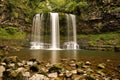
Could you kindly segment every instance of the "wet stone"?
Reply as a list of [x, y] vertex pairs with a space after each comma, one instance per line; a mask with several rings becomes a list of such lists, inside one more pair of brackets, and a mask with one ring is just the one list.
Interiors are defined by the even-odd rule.
[[59, 75], [60, 77], [64, 76], [64, 73], [60, 73]]
[[84, 63], [85, 62], [80, 61], [82, 62], [77, 62], [76, 64], [76, 68], [80, 68], [83, 67]]
[[9, 59], [8, 60], [11, 62], [16, 63], [20, 61], [17, 56], [12, 56], [7, 58]]
[[30, 80], [51, 80], [49, 78], [41, 74], [34, 74], [33, 76], [28, 79]]
[[77, 64], [73, 63], [69, 65], [72, 67], [76, 67], [76, 65]]
[[75, 59], [71, 59], [70, 62], [71, 63], [75, 63], [76, 60]]
[[16, 67], [15, 66], [15, 63], [10, 63], [8, 66], [12, 68]]
[[86, 80], [96, 80], [94, 77], [88, 76], [87, 75]]
[[3, 77], [3, 80], [8, 80], [8, 78], [16, 78], [13, 80], [118, 80], [120, 79], [116, 79], [119, 77], [119, 72], [118, 72], [120, 69], [119, 63], [118, 66], [114, 67], [114, 70], [112, 71], [116, 71], [118, 74], [106, 74], [109, 72], [105, 72], [108, 68], [105, 69], [106, 66], [105, 63], [101, 63], [96, 66], [91, 64], [92, 63], [88, 61], [84, 62], [80, 61], [78, 62], [74, 60], [70, 60], [70, 61], [66, 59], [66, 63], [58, 63], [54, 64], [46, 63], [42, 63], [38, 64], [39, 61], [34, 59], [27, 61], [19, 61], [16, 63], [13, 62], [15, 61], [11, 61], [7, 64], [3, 59], [3, 62], [0, 63], [0, 76]]
[[87, 68], [89, 69], [86, 69], [86, 71], [89, 75], [90, 74], [95, 72], [90, 68]]
[[71, 73], [73, 74], [77, 74], [77, 70], [72, 70]]
[[25, 70], [26, 69], [22, 67], [18, 67], [20, 68], [17, 68], [16, 72], [19, 73], [20, 72], [24, 72]]
[[66, 62], [68, 60], [66, 59], [61, 59], [62, 62]]
[[19, 74], [15, 71], [11, 71], [11, 74], [9, 74], [13, 77], [15, 77]]
[[91, 65], [91, 62], [87, 61], [86, 61], [85, 65]]
[[27, 61], [27, 65], [32, 66], [33, 64], [33, 62], [31, 61]]
[[6, 63], [2, 62], [4, 63], [1, 63], [1, 65], [6, 66]]
[[30, 72], [24, 72], [23, 75], [25, 77], [30, 77]]
[[4, 76], [3, 75], [4, 70], [5, 72], [5, 67], [4, 66], [0, 66], [0, 77]]
[[77, 76], [73, 75], [72, 78], [72, 80], [82, 80], [79, 78], [83, 77], [79, 75]]
[[20, 62], [17, 63], [17, 64], [19, 67], [24, 66], [24, 64]]
[[52, 73], [50, 73], [49, 72], [48, 77], [53, 78], [57, 78], [58, 77], [58, 73], [56, 72]]
[[38, 72], [39, 70], [38, 66], [36, 65], [34, 65], [30, 67], [30, 70], [34, 72]]
[[77, 74], [79, 74], [80, 75], [85, 73], [84, 70], [78, 69], [77, 70]]
[[49, 71], [50, 73], [55, 72], [57, 72], [59, 74], [63, 68], [61, 64], [55, 64], [51, 67], [50, 67]]
[[105, 68], [105, 64], [103, 63], [99, 64], [96, 66], [100, 69], [104, 69]]
[[66, 78], [70, 78], [72, 76], [72, 72], [68, 71], [67, 70], [65, 74]]
[[100, 70], [96, 72], [102, 76], [105, 76], [105, 73], [103, 71]]

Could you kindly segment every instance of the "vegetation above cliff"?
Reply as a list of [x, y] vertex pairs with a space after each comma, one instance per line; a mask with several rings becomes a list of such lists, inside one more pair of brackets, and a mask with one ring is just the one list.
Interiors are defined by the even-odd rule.
[[34, 0], [14, 0], [0, 0], [0, 25], [1, 27], [12, 26], [17, 27], [21, 30], [26, 31], [30, 31], [32, 24], [32, 19], [35, 14], [40, 13], [55, 12], [72, 13], [77, 15], [78, 17], [77, 16], [78, 33], [86, 33], [84, 34], [92, 33], [96, 33], [111, 32], [115, 31], [120, 32], [118, 31], [120, 28], [120, 8], [120, 1], [118, 0], [115, 1], [111, 0], [93, 0], [95, 1], [87, 0]]

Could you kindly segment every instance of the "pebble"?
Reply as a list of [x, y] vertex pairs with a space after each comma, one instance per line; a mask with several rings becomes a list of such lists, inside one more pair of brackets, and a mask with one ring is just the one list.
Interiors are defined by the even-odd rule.
[[100, 69], [104, 69], [105, 68], [105, 64], [103, 63], [99, 64], [96, 66]]
[[3, 75], [4, 70], [5, 72], [5, 67], [4, 66], [0, 66], [0, 77], [4, 76]]
[[32, 66], [33, 64], [33, 62], [31, 61], [27, 61], [27, 65]]
[[23, 63], [18, 62], [19, 63], [17, 63], [19, 67], [20, 65], [20, 67], [24, 65]]
[[6, 63], [1, 63], [1, 65], [6, 66]]
[[[18, 75], [22, 73], [23, 80], [120, 80], [116, 78], [112, 78], [116, 76], [112, 76], [112, 73], [111, 76], [106, 75], [106, 72], [105, 72], [107, 68], [106, 69], [106, 65], [105, 63], [101, 63], [96, 66], [93, 67], [96, 67], [96, 69], [91, 66], [93, 66], [92, 63], [89, 61], [84, 62], [80, 61], [78, 62], [74, 60], [68, 61], [70, 60], [65, 59], [65, 60], [62, 60], [67, 62], [65, 64], [64, 62], [62, 63], [53, 64], [47, 63], [38, 64], [38, 63], [35, 59], [35, 61], [30, 60], [32, 61], [18, 61], [17, 63], [9, 62], [9, 64], [3, 63], [5, 62], [0, 63], [1, 64], [0, 67], [0, 77], [2, 77], [6, 78], [6, 79], [3, 80], [7, 80], [7, 77], [6, 76], [7, 75], [11, 75], [12, 77], [16, 77]], [[10, 72], [8, 73], [4, 76], [3, 74], [5, 70], [6, 71]], [[119, 64], [116, 68], [117, 68], [118, 71], [120, 68]]]
[[58, 73], [56, 72], [52, 73], [50, 73], [49, 72], [48, 77], [53, 78], [57, 78], [58, 77]]
[[24, 72], [25, 70], [25, 68], [21, 67], [16, 70], [19, 74], [19, 72]]
[[15, 67], [15, 64], [14, 63], [10, 63], [9, 66], [10, 67]]
[[75, 67], [76, 65], [77, 64], [73, 63], [69, 65], [72, 67]]
[[86, 62], [85, 64], [87, 65], [91, 65], [91, 62], [87, 61]]
[[79, 74], [80, 75], [85, 73], [84, 70], [78, 69], [77, 70], [77, 74]]
[[105, 73], [103, 71], [100, 70], [96, 72], [102, 76], [105, 76]]
[[33, 76], [28, 79], [30, 80], [49, 80], [49, 78], [41, 74], [34, 74]]
[[68, 71], [66, 71], [66, 77], [68, 78], [72, 76], [72, 72]]
[[30, 77], [30, 72], [25, 72], [24, 71], [23, 76], [28, 77]]
[[72, 70], [71, 73], [73, 74], [77, 74], [77, 70]]

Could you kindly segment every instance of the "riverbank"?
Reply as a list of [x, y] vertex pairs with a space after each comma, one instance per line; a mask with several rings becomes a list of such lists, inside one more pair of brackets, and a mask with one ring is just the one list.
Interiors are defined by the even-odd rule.
[[97, 80], [95, 79], [102, 80], [119, 80], [120, 78], [120, 74], [119, 76], [120, 70], [120, 64], [119, 64], [116, 66], [114, 66], [113, 62], [111, 65], [111, 60], [106, 60], [106, 62], [98, 63], [93, 63], [90, 61], [79, 60], [73, 59], [60, 59], [62, 60], [58, 63], [54, 63], [54, 64], [48, 62], [44, 62], [34, 58], [32, 58], [28, 60], [22, 60], [16, 56], [9, 56], [9, 57], [1, 55], [0, 58], [0, 75], [1, 79], [6, 80], [39, 80], [80, 80], [78, 79], [87, 80]]
[[116, 51], [116, 52], [120, 51], [120, 34], [118, 33], [110, 32], [112, 33], [107, 33], [97, 34], [93, 34], [83, 35], [85, 34], [78, 35], [78, 42], [80, 46], [81, 49], [94, 50], [110, 51]]
[[0, 53], [8, 52], [12, 50], [15, 51], [13, 50], [17, 51], [21, 49], [25, 46], [27, 41], [26, 40], [26, 33], [22, 31], [20, 31], [17, 27], [9, 26], [8, 27], [2, 28], [0, 28]]

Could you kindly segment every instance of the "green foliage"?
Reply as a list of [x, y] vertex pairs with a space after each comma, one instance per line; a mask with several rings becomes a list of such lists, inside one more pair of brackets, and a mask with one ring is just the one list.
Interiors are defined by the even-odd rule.
[[25, 39], [26, 35], [25, 32], [21, 32], [17, 29], [19, 28], [12, 27], [11, 26], [4, 28], [0, 28], [0, 35], [1, 33], [0, 38], [3, 39]]
[[76, 2], [75, 1], [73, 2], [68, 2], [70, 3], [66, 4], [65, 9], [66, 12], [73, 12], [74, 11], [76, 6]]
[[78, 6], [82, 9], [83, 8], [87, 8], [88, 7], [88, 3], [84, 1], [82, 2], [80, 2], [76, 5]]
[[120, 7], [116, 7], [116, 9], [115, 7], [113, 11], [118, 12], [120, 11]]
[[65, 1], [63, 0], [50, 0], [50, 5], [52, 8], [53, 9], [58, 8], [58, 9], [62, 7], [65, 3]]
[[17, 33], [18, 29], [10, 26], [11, 27], [6, 27], [5, 29], [7, 32], [8, 33], [12, 35], [15, 35], [13, 34]]
[[99, 43], [106, 45], [116, 45], [120, 45], [119, 43], [120, 43], [119, 39], [120, 41], [120, 37], [119, 33], [105, 33], [101, 34], [97, 34], [91, 35], [93, 34], [87, 35], [79, 35], [78, 38], [79, 40], [84, 39], [88, 40], [88, 43], [91, 45], [97, 45]]
[[5, 29], [1, 28], [0, 27], [0, 32], [1, 36], [8, 35], [8, 34]]

